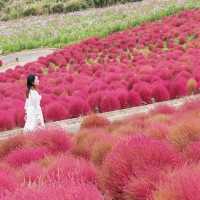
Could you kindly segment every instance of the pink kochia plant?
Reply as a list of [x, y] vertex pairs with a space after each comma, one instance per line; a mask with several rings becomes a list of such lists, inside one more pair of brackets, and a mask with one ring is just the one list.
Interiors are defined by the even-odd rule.
[[47, 121], [62, 120], [68, 118], [69, 115], [66, 107], [64, 107], [61, 103], [57, 102], [53, 102], [51, 103], [46, 106], [45, 107], [45, 118]]
[[119, 98], [118, 100], [115, 96], [116, 94], [113, 92], [114, 93], [110, 92], [111, 93], [106, 92], [101, 99], [100, 104], [100, 111], [103, 112], [107, 112], [112, 111], [118, 109], [120, 109], [121, 105], [120, 104]]
[[14, 128], [16, 125], [14, 117], [12, 112], [10, 113], [9, 114], [9, 109], [6, 113], [6, 111], [0, 111], [0, 131], [4, 131]]
[[14, 174], [7, 172], [3, 170], [0, 170], [0, 196], [6, 192], [8, 191], [12, 191], [11, 192], [15, 190], [18, 184], [17, 179]]
[[[142, 136], [137, 136], [135, 137], [130, 137], [120, 142], [107, 157], [107, 158], [103, 166], [103, 171], [101, 175], [101, 180], [100, 184], [103, 189], [108, 191], [114, 198], [122, 198], [124, 193], [124, 188], [126, 192], [130, 193], [129, 189], [132, 191], [136, 191], [136, 195], [143, 195], [147, 197], [149, 193], [148, 189], [141, 189], [141, 192], [148, 192], [146, 193], [138, 194], [139, 184], [143, 184], [148, 187], [152, 188], [154, 184], [158, 181], [159, 175], [160, 172], [169, 168], [170, 167], [174, 167], [178, 165], [180, 160], [179, 156], [170, 144], [164, 141], [160, 141], [152, 139]], [[137, 188], [131, 188], [130, 184], [135, 187]]]
[[170, 95], [167, 89], [164, 85], [160, 84], [155, 84], [154, 86], [153, 84], [152, 95], [155, 99], [157, 101], [161, 101], [168, 100], [170, 99]]
[[21, 178], [21, 181], [30, 182], [35, 182], [39, 181], [40, 177], [44, 176], [45, 172], [45, 168], [44, 168], [37, 162], [31, 162], [31, 163], [24, 165], [21, 167], [20, 171], [18, 177], [19, 175], [19, 181]]
[[68, 180], [73, 180], [73, 182], [79, 183], [83, 182], [81, 183], [95, 184], [96, 182], [96, 171], [93, 165], [89, 163], [83, 159], [76, 159], [69, 155], [65, 156], [61, 156], [54, 160], [53, 164], [49, 167], [48, 172], [45, 178], [45, 181], [51, 183], [52, 181], [65, 182], [63, 183], [70, 181]]
[[165, 176], [162, 181], [158, 186], [158, 187], [154, 193], [153, 192], [152, 199], [155, 200], [161, 200], [159, 199], [166, 200], [180, 200], [178, 199], [185, 200], [198, 200], [199, 198], [200, 186], [200, 182], [199, 165], [195, 166], [185, 166], [180, 169], [173, 171]]
[[48, 149], [48, 151], [54, 154], [60, 153], [67, 152], [71, 149], [72, 145], [72, 141], [70, 135], [64, 130], [60, 128], [52, 127], [50, 127], [43, 130], [37, 130], [31, 137], [33, 143], [40, 147], [44, 147]]
[[39, 147], [37, 148], [28, 148], [18, 149], [13, 151], [9, 154], [8, 154], [7, 158], [7, 162], [12, 166], [19, 167], [23, 165], [23, 164], [27, 164], [33, 161], [39, 160], [45, 157], [48, 153], [48, 149], [44, 147]]
[[30, 187], [24, 186], [22, 186], [13, 192], [7, 192], [7, 194], [0, 197], [0, 200], [28, 200], [26, 199], [32, 200], [36, 200], [40, 199], [45, 200], [74, 200], [80, 200], [78, 199], [85, 200], [93, 199], [98, 200], [104, 200], [103, 196], [94, 185], [89, 184], [81, 183], [76, 184], [72, 182], [71, 184], [70, 182], [67, 184], [63, 184], [55, 183], [42, 185], [39, 187], [33, 185], [35, 184], [28, 186]]

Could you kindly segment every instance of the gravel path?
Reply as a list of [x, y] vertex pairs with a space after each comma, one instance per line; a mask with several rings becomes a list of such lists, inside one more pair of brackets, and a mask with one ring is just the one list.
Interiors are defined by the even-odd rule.
[[14, 69], [16, 65], [21, 66], [22, 66], [27, 63], [30, 62], [37, 60], [40, 56], [45, 56], [51, 53], [57, 49], [53, 49], [47, 48], [49, 49], [42, 49], [28, 50], [16, 53], [9, 54], [4, 56], [0, 56], [0, 60], [4, 61], [3, 62], [3, 66], [1, 67], [0, 68], [0, 72], [3, 72], [10, 68]]

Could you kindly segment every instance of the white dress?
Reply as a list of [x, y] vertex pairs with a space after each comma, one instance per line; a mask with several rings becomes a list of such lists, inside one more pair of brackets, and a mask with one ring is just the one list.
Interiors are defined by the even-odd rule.
[[37, 128], [44, 127], [44, 120], [41, 107], [40, 105], [41, 97], [37, 91], [31, 89], [29, 93], [29, 95], [27, 99], [26, 98], [25, 107], [26, 119], [24, 128], [24, 132], [30, 132], [36, 129]]

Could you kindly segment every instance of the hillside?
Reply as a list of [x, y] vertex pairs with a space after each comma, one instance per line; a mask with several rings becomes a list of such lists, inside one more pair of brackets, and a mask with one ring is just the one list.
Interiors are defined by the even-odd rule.
[[6, 20], [19, 18], [34, 15], [32, 16], [60, 13], [66, 13], [85, 9], [93, 7], [103, 7], [111, 5], [118, 3], [125, 3], [129, 1], [133, 2], [140, 1], [142, 0], [0, 0], [0, 20]]

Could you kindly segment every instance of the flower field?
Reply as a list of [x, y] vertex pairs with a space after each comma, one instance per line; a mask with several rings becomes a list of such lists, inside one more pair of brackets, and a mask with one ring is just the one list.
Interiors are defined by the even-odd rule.
[[91, 38], [78, 44], [74, 44], [45, 57], [40, 57], [37, 61], [27, 64], [23, 67], [17, 66], [14, 70], [10, 69], [3, 73], [0, 73], [0, 96], [1, 100], [0, 111], [0, 130], [6, 130], [18, 127], [22, 127], [24, 123], [24, 116], [25, 86], [26, 76], [30, 73], [34, 73], [40, 77], [40, 91], [43, 97], [42, 106], [46, 122], [71, 118], [95, 112], [104, 112], [136, 106], [161, 101], [172, 99], [196, 93], [199, 91], [200, 77], [200, 38], [200, 9], [195, 9], [182, 12], [173, 16], [166, 17], [162, 20], [150, 23], [145, 23], [138, 27], [121, 32], [115, 33], [103, 39], [95, 38]]
[[38, 199], [47, 200], [88, 200], [92, 199], [97, 200], [178, 200], [198, 200], [200, 188], [200, 168], [199, 164], [200, 158], [200, 150], [199, 146], [200, 138], [200, 100], [188, 103], [177, 109], [167, 106], [160, 106], [155, 108], [148, 113], [141, 114], [130, 117], [122, 121], [111, 123], [105, 118], [97, 115], [88, 116], [82, 123], [81, 130], [75, 135], [71, 135], [60, 129], [54, 128], [50, 128], [26, 135], [20, 135], [0, 142], [0, 200], [34, 200]]

